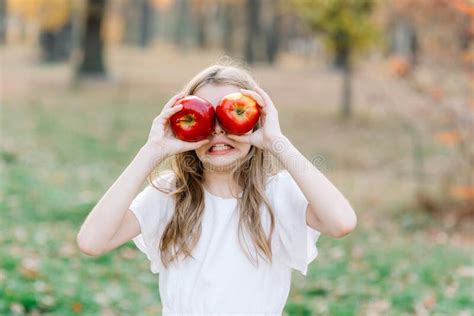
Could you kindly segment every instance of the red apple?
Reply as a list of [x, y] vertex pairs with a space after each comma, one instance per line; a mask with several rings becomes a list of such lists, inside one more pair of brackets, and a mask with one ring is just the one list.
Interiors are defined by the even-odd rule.
[[251, 130], [257, 122], [260, 116], [260, 111], [259, 106], [254, 99], [239, 92], [228, 94], [223, 98], [216, 107], [216, 115], [222, 129], [231, 134], [242, 135]]
[[194, 142], [205, 139], [210, 136], [215, 127], [215, 111], [211, 103], [199, 97], [192, 95], [190, 95], [176, 101], [177, 104], [182, 104], [183, 106], [181, 110], [170, 117], [170, 125], [175, 136], [183, 141]]

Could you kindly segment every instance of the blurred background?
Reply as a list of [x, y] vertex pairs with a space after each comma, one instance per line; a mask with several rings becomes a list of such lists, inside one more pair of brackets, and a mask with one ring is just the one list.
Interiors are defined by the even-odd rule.
[[279, 110], [283, 133], [349, 198], [358, 216], [358, 228], [341, 240], [322, 236], [318, 242], [319, 256], [310, 266], [307, 278], [293, 272], [293, 286], [284, 313], [291, 315], [474, 315], [473, 225], [474, 221], [474, 72], [474, 1], [468, 0], [152, 0], [0, 0], [1, 103], [0, 280], [0, 315], [158, 315], [161, 311], [157, 276], [150, 273], [147, 260], [131, 242], [106, 255], [94, 259], [79, 253], [75, 240], [81, 222], [146, 141], [153, 118], [159, 114], [163, 105], [197, 72], [226, 55], [248, 64], [257, 81], [270, 95]]

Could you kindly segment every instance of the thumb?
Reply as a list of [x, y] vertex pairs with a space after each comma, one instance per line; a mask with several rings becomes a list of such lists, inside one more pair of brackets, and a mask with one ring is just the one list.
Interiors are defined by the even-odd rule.
[[186, 142], [187, 148], [188, 146], [188, 150], [191, 150], [196, 149], [210, 142], [210, 140], [209, 139], [205, 139], [197, 142]]
[[250, 135], [227, 135], [227, 137], [234, 140], [238, 142], [247, 143], [249, 143], [250, 139]]

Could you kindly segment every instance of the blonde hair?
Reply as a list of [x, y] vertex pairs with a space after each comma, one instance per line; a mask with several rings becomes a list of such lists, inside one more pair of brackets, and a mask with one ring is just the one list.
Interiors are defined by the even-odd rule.
[[[163, 264], [167, 267], [169, 263], [177, 259], [180, 254], [194, 258], [191, 253], [199, 240], [201, 233], [201, 224], [204, 211], [204, 189], [202, 185], [204, 171], [204, 167], [194, 150], [176, 154], [171, 159], [171, 168], [174, 172], [175, 176], [172, 190], [165, 190], [155, 185], [152, 179], [156, 177], [159, 168], [155, 169], [148, 177], [149, 183], [159, 190], [168, 193], [175, 198], [175, 211], [170, 221], [165, 228], [159, 244]], [[272, 251], [271, 242], [275, 224], [275, 220], [273, 210], [265, 194], [265, 184], [268, 177], [276, 171], [272, 156], [255, 146], [251, 146], [248, 154], [233, 171], [233, 179], [243, 190], [241, 197], [237, 197], [239, 212], [239, 242], [242, 248], [241, 239], [246, 232], [250, 235], [257, 252], [254, 259], [249, 250], [246, 254], [250, 261], [258, 264], [258, 252], [272, 262]], [[186, 95], [192, 95], [201, 87], [207, 84], [222, 85], [233, 85], [241, 88], [253, 90], [256, 84], [249, 71], [241, 64], [227, 57], [221, 61], [206, 68], [190, 80], [183, 90]], [[270, 221], [270, 234], [266, 237], [261, 220], [261, 207], [262, 203], [266, 205]], [[260, 119], [253, 130], [258, 129], [261, 125]]]

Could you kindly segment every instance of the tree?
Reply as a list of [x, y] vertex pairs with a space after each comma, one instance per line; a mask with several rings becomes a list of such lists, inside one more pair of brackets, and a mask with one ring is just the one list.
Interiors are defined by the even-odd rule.
[[128, 44], [135, 45], [145, 48], [149, 46], [153, 38], [153, 27], [155, 16], [155, 12], [154, 8], [149, 0], [134, 0], [125, 2], [123, 8], [123, 15], [125, 18], [126, 27], [125, 40]]
[[188, 44], [188, 35], [189, 22], [188, 24], [189, 16], [189, 4], [187, 0], [176, 0], [174, 7], [176, 17], [175, 19], [174, 32], [174, 36], [173, 40], [175, 44], [180, 47], [185, 48]]
[[352, 111], [351, 107], [352, 93], [351, 81], [353, 66], [353, 55], [358, 51], [365, 49], [372, 43], [375, 36], [375, 28], [371, 22], [370, 16], [375, 5], [375, 0], [293, 0], [293, 3], [300, 17], [307, 22], [313, 31], [322, 35], [322, 39], [328, 49], [333, 53], [335, 66], [342, 70], [343, 76], [341, 111], [342, 117], [349, 117]]
[[205, 1], [202, 0], [198, 1], [193, 1], [193, 17], [192, 19], [195, 26], [195, 32], [197, 45], [200, 49], [204, 49], [208, 47], [208, 42], [207, 25], [209, 18], [208, 12], [209, 8], [209, 4]]
[[256, 61], [256, 50], [259, 43], [261, 32], [260, 20], [261, 0], [247, 0], [246, 5], [246, 23], [245, 42], [244, 55], [246, 60], [250, 65]]
[[222, 30], [222, 35], [221, 39], [222, 41], [222, 45], [224, 49], [227, 54], [231, 55], [235, 52], [235, 47], [234, 43], [236, 38], [235, 33], [236, 22], [234, 13], [236, 9], [235, 5], [229, 1], [224, 2], [219, 2], [218, 8], [221, 12]]
[[150, 45], [153, 35], [153, 28], [154, 12], [153, 8], [148, 0], [141, 0], [141, 4], [140, 39], [140, 47], [146, 47]]
[[275, 0], [264, 4], [269, 5], [268, 10], [271, 16], [271, 20], [266, 26], [265, 38], [266, 40], [266, 56], [267, 60], [270, 64], [274, 64], [279, 48], [280, 44], [281, 32], [281, 22], [280, 1]]
[[7, 10], [6, 0], [0, 0], [0, 44], [4, 44], [6, 41], [6, 27], [7, 23], [6, 19], [7, 15], [6, 9]]
[[69, 58], [71, 51], [71, 42], [72, 30], [71, 17], [72, 9], [70, 1], [66, 0], [52, 0], [48, 1], [44, 0], [38, 0], [33, 15], [36, 16], [39, 22], [39, 42], [41, 50], [41, 57], [42, 61], [51, 62], [58, 62], [67, 60]]
[[89, 0], [87, 1], [85, 28], [81, 43], [83, 57], [80, 65], [78, 69], [78, 73], [80, 77], [88, 76], [99, 77], [105, 76], [106, 72], [103, 57], [103, 39], [101, 35], [102, 24], [106, 5], [106, 0]]

